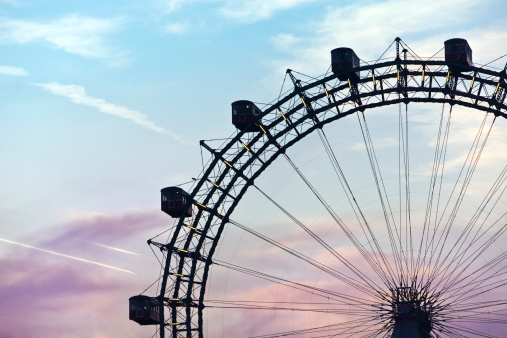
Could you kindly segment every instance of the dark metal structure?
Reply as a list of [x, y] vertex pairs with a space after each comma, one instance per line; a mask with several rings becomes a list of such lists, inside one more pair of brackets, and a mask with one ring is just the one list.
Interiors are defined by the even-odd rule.
[[409, 337], [418, 338], [427, 338], [431, 337], [432, 326], [432, 322], [431, 318], [432, 314], [432, 304], [426, 300], [424, 294], [421, 294], [416, 290], [411, 287], [396, 287], [396, 294], [392, 296], [393, 302], [393, 311], [394, 327], [392, 337], [395, 338]]
[[[211, 161], [188, 194], [178, 191], [187, 201], [174, 207], [164, 204], [176, 190], [168, 188], [162, 190], [162, 211], [179, 218], [167, 243], [148, 240], [149, 244], [160, 249], [163, 259], [163, 273], [159, 294], [151, 298], [159, 304], [159, 337], [204, 337], [203, 322], [207, 281], [214, 254], [225, 226], [234, 225], [256, 235], [254, 231], [236, 222], [230, 217], [248, 188], [255, 187], [255, 179], [280, 156], [291, 162], [285, 151], [312, 133], [321, 131], [324, 126], [352, 114], [358, 114], [384, 106], [395, 105], [407, 105], [414, 102], [439, 104], [471, 108], [478, 113], [492, 114], [495, 118], [507, 118], [507, 104], [505, 100], [507, 88], [507, 77], [505, 69], [501, 72], [474, 66], [471, 59], [471, 49], [466, 43], [465, 52], [470, 58], [448, 59], [448, 47], [453, 54], [457, 43], [461, 47], [462, 40], [453, 39], [446, 41], [446, 60], [407, 58], [408, 51], [398, 37], [396, 41], [396, 56], [391, 60], [360, 66], [358, 59], [351, 49], [340, 48], [333, 50], [333, 73], [305, 83], [297, 79], [291, 70], [287, 71], [295, 88], [262, 111], [249, 101], [242, 100], [233, 103], [233, 123], [240, 131], [221, 148], [215, 150], [202, 140], [201, 147], [210, 153]], [[433, 337], [435, 332], [445, 336], [443, 317], [449, 323], [453, 320], [446, 310], [454, 305], [442, 302], [442, 292], [419, 279], [405, 276], [399, 281], [388, 282], [386, 291], [377, 291], [382, 301], [372, 306], [385, 321], [382, 333], [391, 332], [393, 337]], [[344, 54], [344, 61], [353, 64], [340, 63]], [[359, 77], [360, 72], [367, 75]], [[353, 77], [354, 83], [348, 81]]]

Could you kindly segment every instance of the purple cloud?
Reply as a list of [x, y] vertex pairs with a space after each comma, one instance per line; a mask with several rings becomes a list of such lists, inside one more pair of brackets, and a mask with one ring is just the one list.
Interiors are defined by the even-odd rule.
[[[128, 298], [141, 292], [157, 278], [158, 264], [146, 244], [146, 239], [166, 229], [168, 219], [154, 208], [121, 214], [94, 214], [57, 226], [35, 238], [44, 238], [38, 242], [23, 240], [30, 246], [123, 268], [136, 272], [138, 274], [131, 274], [23, 246], [12, 244], [11, 253], [0, 259], [0, 302], [2, 306], [0, 332], [1, 338], [28, 337], [137, 337], [146, 335], [150, 330], [128, 320]], [[101, 243], [141, 252], [142, 256], [135, 256], [95, 246], [86, 241]], [[148, 275], [145, 271], [153, 272]]]

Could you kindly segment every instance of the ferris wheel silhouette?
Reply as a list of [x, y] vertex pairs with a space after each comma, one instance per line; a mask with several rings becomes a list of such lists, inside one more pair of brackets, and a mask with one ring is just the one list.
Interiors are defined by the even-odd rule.
[[[158, 288], [153, 296], [139, 295], [130, 298], [130, 319], [142, 325], [156, 325], [155, 337], [213, 337], [213, 311], [240, 311], [248, 322], [248, 313], [267, 311], [286, 321], [286, 312], [293, 319], [292, 328], [273, 329], [254, 327], [247, 330], [249, 337], [378, 337], [443, 337], [472, 336], [491, 337], [503, 335], [507, 322], [507, 248], [504, 244], [507, 227], [507, 162], [501, 155], [507, 153], [500, 139], [506, 129], [507, 64], [502, 70], [473, 64], [471, 47], [465, 39], [451, 39], [444, 42], [444, 58], [418, 56], [398, 37], [378, 60], [370, 63], [361, 61], [351, 48], [337, 48], [331, 51], [331, 66], [327, 73], [316, 78], [288, 69], [279, 97], [265, 105], [246, 100], [232, 102], [232, 122], [237, 130], [231, 137], [218, 141], [200, 141], [201, 147], [210, 158], [191, 188], [169, 187], [161, 190], [161, 209], [176, 220], [166, 232], [167, 242], [156, 236], [147, 243], [159, 249], [160, 277], [149, 287]], [[212, 271], [243, 276], [241, 298], [230, 298], [238, 292], [214, 300]], [[294, 320], [294, 313], [316, 314], [314, 322]], [[253, 239], [247, 242], [226, 233], [229, 228]], [[252, 261], [247, 252], [263, 257], [261, 263]], [[256, 222], [255, 218], [264, 207], [270, 210]], [[247, 291], [263, 289], [271, 298]], [[233, 263], [239, 247], [244, 260]], [[219, 248], [228, 241], [235, 249]], [[298, 230], [300, 238], [295, 242], [292, 231]], [[294, 265], [299, 269], [296, 277], [291, 270]], [[241, 221], [247, 213], [253, 220]], [[383, 57], [394, 49], [394, 57]], [[242, 336], [234, 332], [228, 332], [228, 336]]]

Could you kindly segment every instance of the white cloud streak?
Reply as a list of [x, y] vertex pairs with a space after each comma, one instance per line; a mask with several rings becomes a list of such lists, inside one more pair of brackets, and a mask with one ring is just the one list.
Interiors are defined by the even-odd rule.
[[119, 29], [121, 22], [119, 19], [96, 19], [73, 14], [51, 22], [43, 23], [22, 20], [4, 19], [0, 21], [0, 44], [25, 44], [35, 42], [46, 42], [55, 48], [62, 49], [69, 53], [76, 54], [81, 56], [97, 58], [124, 58], [126, 53], [113, 50], [104, 40], [104, 35], [111, 33]]
[[135, 123], [156, 132], [169, 134], [176, 139], [179, 139], [179, 137], [167, 131], [163, 128], [158, 126], [147, 118], [147, 116], [137, 111], [121, 106], [106, 102], [104, 99], [96, 98], [87, 95], [84, 88], [82, 86], [74, 85], [64, 85], [54, 82], [48, 83], [39, 83], [35, 85], [54, 94], [66, 97], [76, 104], [88, 106], [95, 108], [104, 113], [130, 120]]
[[122, 249], [106, 245], [94, 242], [89, 241], [85, 241], [85, 242], [101, 247], [116, 251], [128, 254], [140, 256], [140, 254], [129, 251]]
[[269, 1], [263, 0], [167, 0], [161, 2], [166, 13], [172, 13], [179, 10], [185, 6], [197, 3], [216, 3], [217, 5], [218, 14], [231, 20], [246, 23], [252, 23], [270, 18], [272, 16], [277, 12], [290, 9], [304, 3], [313, 2], [317, 0], [273, 0]]
[[274, 48], [280, 51], [288, 51], [292, 48], [298, 43], [300, 39], [291, 34], [288, 34], [282, 33], [277, 35], [270, 38], [270, 42], [273, 44]]
[[250, 23], [267, 19], [273, 15], [276, 12], [290, 9], [304, 3], [315, 1], [316, 0], [273, 0], [269, 1], [263, 0], [246, 0], [242, 1], [227, 1], [226, 4], [219, 9], [219, 13], [227, 18], [246, 23]]
[[162, 5], [165, 9], [167, 13], [170, 13], [175, 11], [179, 9], [184, 5], [192, 2], [196, 2], [193, 0], [165, 0], [167, 1], [162, 1]]
[[116, 267], [89, 260], [77, 257], [64, 254], [53, 251], [40, 248], [25, 244], [19, 243], [20, 242], [11, 241], [6, 239], [0, 238], [0, 241], [2, 241], [24, 247], [55, 255], [62, 257], [69, 258], [75, 260], [92, 264], [108, 268], [123, 272], [129, 273], [131, 274], [135, 274], [134, 272]]
[[22, 4], [18, 1], [14, 0], [1, 0], [0, 2], [6, 3], [12, 5], [16, 6]]
[[167, 33], [174, 34], [181, 34], [185, 33], [188, 29], [189, 27], [187, 24], [183, 23], [171, 23], [173, 24], [168, 24], [164, 27], [164, 31]]
[[0, 66], [0, 74], [10, 75], [15, 76], [26, 76], [29, 74], [28, 73], [25, 69], [17, 67], [7, 66]]

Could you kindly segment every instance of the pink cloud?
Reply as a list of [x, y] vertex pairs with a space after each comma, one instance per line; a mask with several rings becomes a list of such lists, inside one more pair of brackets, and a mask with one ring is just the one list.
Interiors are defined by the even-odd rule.
[[[286, 332], [330, 325], [338, 325], [330, 328], [330, 332], [336, 331], [339, 327], [346, 328], [351, 320], [357, 319], [359, 317], [345, 313], [332, 313], [338, 310], [349, 310], [348, 306], [341, 304], [334, 300], [273, 283], [258, 281], [257, 286], [252, 285], [228, 288], [229, 292], [224, 297], [224, 301], [233, 300], [245, 304], [254, 304], [269, 307], [283, 307], [289, 309], [276, 311], [269, 309], [258, 310], [254, 309], [225, 309], [211, 308], [206, 310], [209, 317], [209, 337], [221, 336], [222, 329], [226, 332], [234, 332], [236, 336], [241, 337], [253, 336], [278, 332]], [[329, 290], [339, 291], [350, 295], [353, 290], [349, 287], [341, 287], [334, 281], [327, 280], [317, 283], [319, 287]], [[314, 285], [315, 281], [302, 280], [301, 283], [308, 285]], [[260, 303], [244, 303], [240, 301], [255, 301]], [[221, 316], [227, 318], [226, 322], [221, 321]], [[208, 305], [222, 305], [219, 303], [209, 303]], [[320, 311], [304, 311], [308, 309]], [[224, 306], [236, 306], [227, 304]], [[301, 335], [305, 338], [309, 335]], [[340, 297], [332, 297], [338, 299]]]
[[66, 240], [73, 239], [95, 241], [99, 240], [112, 243], [120, 242], [133, 237], [145, 236], [146, 239], [164, 230], [169, 227], [171, 220], [157, 208], [144, 209], [132, 211], [122, 214], [111, 214], [93, 213], [81, 216], [55, 228], [52, 232], [58, 234], [51, 238], [45, 243], [48, 245], [60, 244]]
[[[145, 240], [169, 228], [168, 219], [156, 208], [119, 214], [91, 214], [55, 227], [35, 238], [43, 238], [38, 242], [23, 240], [27, 245], [127, 269], [138, 274], [130, 274], [34, 249], [13, 244], [10, 253], [0, 259], [0, 296], [2, 325], [0, 325], [0, 338], [21, 337], [137, 337], [153, 334], [154, 330], [142, 326], [128, 320], [128, 298], [141, 292], [158, 277], [158, 264], [148, 247]], [[140, 257], [95, 246], [86, 241], [111, 245], [142, 252]]]
[[135, 324], [128, 321], [128, 296], [132, 286], [136, 284], [134, 280], [127, 279], [122, 275], [102, 269], [88, 269], [81, 265], [73, 264], [67, 261], [55, 262], [48, 262], [36, 252], [20, 259], [13, 257], [5, 258], [0, 261], [0, 270], [2, 274], [0, 281], [0, 297], [2, 305], [2, 323], [0, 330], [0, 337], [92, 337], [97, 330], [103, 330], [109, 336], [135, 337], [137, 328]]

